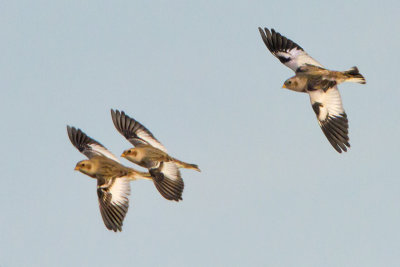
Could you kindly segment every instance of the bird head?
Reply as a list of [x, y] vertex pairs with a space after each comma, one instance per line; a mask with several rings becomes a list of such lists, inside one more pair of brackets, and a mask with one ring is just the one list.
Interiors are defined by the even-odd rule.
[[93, 165], [90, 161], [91, 160], [82, 160], [76, 164], [75, 170], [79, 171], [90, 176], [93, 176], [95, 172]]
[[284, 88], [292, 90], [296, 90], [299, 86], [299, 78], [297, 76], [293, 76], [295, 77], [292, 77], [286, 80], [283, 85], [282, 88]]
[[137, 156], [137, 152], [135, 148], [131, 148], [131, 149], [126, 150], [122, 153], [121, 157], [127, 158], [127, 159], [131, 158], [135, 158]]

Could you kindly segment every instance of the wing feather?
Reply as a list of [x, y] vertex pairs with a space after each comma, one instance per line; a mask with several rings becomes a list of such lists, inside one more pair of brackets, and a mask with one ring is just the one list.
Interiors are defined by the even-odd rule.
[[112, 230], [115, 232], [122, 230], [123, 221], [127, 213], [129, 206], [130, 185], [128, 177], [121, 177], [112, 179], [105, 183], [102, 183], [101, 180], [98, 180], [97, 192], [98, 196], [100, 212], [104, 223], [108, 230]]
[[69, 138], [71, 142], [79, 151], [90, 159], [95, 156], [104, 156], [113, 160], [119, 162], [118, 158], [108, 150], [100, 143], [92, 138], [88, 136], [81, 130], [75, 127], [67, 126], [67, 131]]
[[345, 151], [350, 147], [348, 133], [348, 122], [347, 115], [344, 110], [342, 104], [341, 97], [336, 85], [324, 91], [323, 89], [308, 92], [309, 94], [312, 107], [317, 117], [320, 126], [323, 132], [328, 140], [337, 152], [342, 153], [340, 152]]
[[125, 111], [111, 110], [111, 114], [113, 122], [116, 128], [129, 142], [135, 146], [145, 145], [150, 145], [163, 151], [167, 152], [166, 148], [157, 140], [149, 130], [140, 123], [127, 115], [123, 112]]
[[157, 189], [163, 197], [169, 200], [173, 200], [177, 201], [182, 200], [182, 195], [184, 187], [184, 183], [178, 167], [174, 162], [170, 161], [168, 162], [158, 162], [158, 166], [155, 166], [149, 170], [149, 171], [153, 178], [154, 183]]
[[296, 72], [298, 68], [307, 64], [322, 67], [322, 65], [306, 53], [301, 46], [277, 32], [272, 28], [270, 32], [268, 28], [263, 29], [259, 27], [258, 29], [265, 44], [271, 53], [276, 57], [285, 65], [291, 69]]

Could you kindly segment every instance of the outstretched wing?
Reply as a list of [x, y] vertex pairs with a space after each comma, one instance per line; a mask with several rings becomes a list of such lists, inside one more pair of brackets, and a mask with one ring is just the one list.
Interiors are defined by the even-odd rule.
[[179, 170], [178, 166], [172, 161], [166, 162], [154, 162], [154, 166], [148, 169], [150, 173], [153, 178], [154, 183], [157, 189], [163, 197], [169, 200], [173, 200], [177, 201], [182, 200], [182, 195], [184, 187], [184, 183]]
[[163, 151], [167, 152], [166, 148], [157, 140], [149, 130], [137, 121], [127, 115], [123, 112], [125, 111], [111, 110], [111, 114], [113, 122], [116, 128], [129, 142], [135, 146], [139, 146], [145, 144], [150, 145]]
[[126, 177], [121, 177], [119, 178], [114, 178], [107, 181], [102, 180], [98, 178], [97, 192], [99, 203], [100, 212], [103, 219], [106, 228], [115, 232], [122, 230], [123, 221], [125, 217], [129, 207], [129, 202], [130, 188], [129, 179]]
[[277, 32], [273, 29], [271, 29], [271, 33], [267, 27], [263, 29], [259, 27], [258, 29], [265, 44], [271, 53], [280, 60], [280, 62], [296, 72], [298, 68], [306, 65], [307, 64], [322, 67], [322, 65], [306, 53], [299, 45]]
[[350, 147], [348, 133], [348, 121], [347, 116], [343, 108], [341, 98], [337, 86], [333, 86], [325, 91], [321, 89], [312, 91], [308, 91], [312, 107], [317, 117], [320, 126], [323, 132], [331, 144], [337, 152], [342, 153], [340, 152], [345, 151]]
[[118, 158], [114, 155], [101, 144], [95, 140], [88, 136], [82, 131], [81, 130], [74, 127], [68, 126], [67, 125], [67, 130], [69, 138], [72, 144], [82, 153], [90, 159], [91, 158], [95, 156], [104, 156], [113, 160], [119, 162]]

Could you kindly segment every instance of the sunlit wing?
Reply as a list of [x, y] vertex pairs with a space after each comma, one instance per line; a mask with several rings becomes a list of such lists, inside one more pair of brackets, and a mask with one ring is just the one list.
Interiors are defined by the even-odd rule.
[[317, 66], [322, 67], [322, 65], [310, 56], [297, 44], [291, 40], [283, 36], [272, 28], [270, 33], [269, 28], [258, 28], [262, 38], [265, 44], [271, 53], [280, 60], [280, 62], [296, 72], [298, 68], [304, 66], [308, 64]]
[[113, 122], [116, 128], [129, 142], [135, 146], [139, 146], [145, 144], [150, 145], [163, 151], [167, 152], [166, 148], [157, 140], [149, 130], [137, 121], [127, 115], [123, 112], [125, 111], [111, 110], [111, 114]]
[[127, 213], [129, 206], [130, 185], [128, 177], [121, 177], [119, 178], [114, 178], [107, 181], [98, 180], [97, 191], [98, 198], [100, 211], [102, 217], [105, 225], [109, 230], [118, 231], [122, 231], [123, 221]]
[[94, 156], [104, 156], [113, 160], [119, 162], [119, 159], [103, 146], [102, 144], [88, 136], [81, 130], [71, 126], [67, 126], [67, 130], [69, 138], [72, 144], [82, 153], [90, 159]]
[[182, 200], [182, 194], [184, 187], [184, 183], [179, 170], [178, 166], [172, 161], [166, 162], [158, 162], [152, 167], [148, 169], [153, 178], [154, 183], [157, 189], [163, 197], [169, 200], [173, 200], [177, 201]]
[[348, 121], [347, 116], [343, 108], [341, 98], [337, 86], [333, 86], [325, 91], [320, 89], [321, 90], [308, 91], [312, 107], [317, 117], [320, 126], [323, 132], [331, 144], [337, 152], [342, 153], [340, 152], [345, 151], [350, 147], [348, 133]]

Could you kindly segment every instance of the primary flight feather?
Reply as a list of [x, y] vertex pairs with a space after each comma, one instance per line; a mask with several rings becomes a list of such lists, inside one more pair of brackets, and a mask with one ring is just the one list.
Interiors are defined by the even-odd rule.
[[154, 184], [165, 199], [178, 201], [182, 199], [182, 195], [184, 187], [184, 183], [180, 173], [179, 168], [186, 168], [200, 171], [197, 165], [184, 162], [172, 157], [168, 154], [166, 149], [154, 136], [146, 127], [134, 119], [126, 115], [124, 111], [111, 110], [111, 114], [114, 125], [116, 128], [134, 147], [124, 151], [121, 156], [132, 162], [148, 169], [153, 178]]
[[122, 231], [123, 222], [129, 207], [130, 181], [140, 179], [153, 179], [148, 173], [140, 172], [122, 165], [116, 157], [100, 143], [88, 136], [82, 131], [74, 127], [67, 126], [67, 131], [70, 141], [81, 153], [88, 157], [88, 160], [83, 160], [77, 163], [75, 169], [93, 178], [97, 179], [97, 192], [101, 216], [107, 229], [115, 231]]
[[330, 143], [337, 152], [347, 151], [350, 146], [348, 134], [348, 122], [347, 115], [343, 109], [341, 97], [337, 87], [338, 84], [345, 82], [354, 82], [364, 84], [366, 83], [365, 79], [359, 72], [357, 66], [345, 71], [334, 71], [326, 69], [318, 62], [306, 53], [301, 46], [272, 29], [264, 28], [264, 30], [259, 27], [259, 31], [263, 40], [269, 51], [285, 65], [294, 71], [296, 75], [290, 78], [285, 81], [283, 87], [294, 91], [308, 93], [312, 107], [317, 117], [319, 125]]

